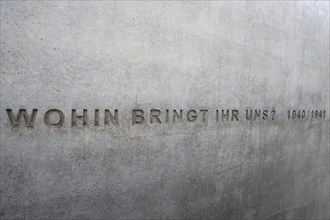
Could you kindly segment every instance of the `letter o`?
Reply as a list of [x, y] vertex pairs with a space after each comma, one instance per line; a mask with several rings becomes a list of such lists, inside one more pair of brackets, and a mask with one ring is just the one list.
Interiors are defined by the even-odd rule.
[[[47, 111], [44, 116], [44, 120], [46, 125], [50, 127], [53, 126], [57, 127], [61, 127], [63, 125], [65, 117], [62, 111], [61, 111], [57, 109], [51, 109]], [[57, 113], [60, 117], [58, 122], [56, 123], [51, 123], [50, 120], [49, 116], [53, 113]]]

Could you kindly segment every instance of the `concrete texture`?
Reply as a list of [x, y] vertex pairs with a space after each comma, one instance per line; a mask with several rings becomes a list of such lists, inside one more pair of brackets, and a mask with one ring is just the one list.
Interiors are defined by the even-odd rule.
[[[1, 204], [1, 219], [329, 219], [329, 2], [241, 2], [169, 2], [39, 1], [1, 1]], [[147, 114], [150, 109], [208, 109], [210, 116], [206, 121], [154, 124], [131, 125], [130, 111], [137, 108], [144, 109]], [[215, 122], [210, 114], [216, 109], [236, 109], [244, 113], [246, 109], [276, 109], [276, 118], [272, 120], [247, 120]], [[12, 129], [6, 111], [9, 107], [15, 114], [21, 107], [30, 114], [33, 108], [38, 109], [33, 129], [22, 125]], [[94, 109], [113, 109], [118, 109], [120, 123], [116, 126], [93, 126]], [[327, 114], [324, 119], [288, 120], [286, 111], [295, 109], [308, 110], [325, 110]], [[50, 128], [42, 121], [45, 111], [55, 108], [64, 112], [65, 120], [61, 128]], [[71, 109], [76, 109], [79, 116], [84, 108], [88, 109], [88, 126], [71, 127]]]

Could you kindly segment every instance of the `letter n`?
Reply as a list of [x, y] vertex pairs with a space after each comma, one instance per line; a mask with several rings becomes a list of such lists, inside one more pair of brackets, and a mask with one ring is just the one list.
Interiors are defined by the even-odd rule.
[[17, 127], [20, 125], [22, 117], [24, 117], [25, 123], [28, 127], [33, 127], [35, 120], [37, 112], [37, 109], [33, 109], [32, 111], [32, 115], [30, 116], [27, 114], [26, 109], [19, 109], [19, 110], [16, 117], [14, 115], [12, 111], [12, 109], [6, 109], [10, 122], [12, 126], [13, 127]]

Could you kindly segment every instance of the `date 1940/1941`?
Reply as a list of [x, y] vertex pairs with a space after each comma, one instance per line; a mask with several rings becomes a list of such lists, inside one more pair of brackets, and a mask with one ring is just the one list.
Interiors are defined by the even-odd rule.
[[288, 118], [289, 120], [296, 119], [324, 119], [326, 114], [326, 111], [324, 110], [288, 110]]

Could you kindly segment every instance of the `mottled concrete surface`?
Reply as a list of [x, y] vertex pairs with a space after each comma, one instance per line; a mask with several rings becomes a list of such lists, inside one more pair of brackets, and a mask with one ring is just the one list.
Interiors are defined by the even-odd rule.
[[[307, 219], [329, 219], [329, 2], [163, 2], [45, 1], [9, 2], [1, 1], [1, 195], [1, 219]], [[276, 119], [270, 120], [216, 122], [210, 119], [206, 121], [133, 125], [128, 117], [132, 108], [153, 109], [208, 109], [210, 113], [215, 109], [276, 109]], [[21, 126], [12, 129], [6, 111], [8, 107], [16, 113], [20, 107], [30, 112], [34, 108], [38, 109], [34, 129]], [[118, 110], [121, 123], [117, 126], [92, 126], [94, 108]], [[287, 113], [289, 109], [326, 110], [326, 119], [288, 120]], [[66, 118], [62, 128], [48, 128], [43, 121], [43, 114], [50, 108], [62, 109]], [[73, 108], [81, 115], [83, 107], [88, 109], [89, 125], [83, 128], [70, 127], [70, 115]]]

